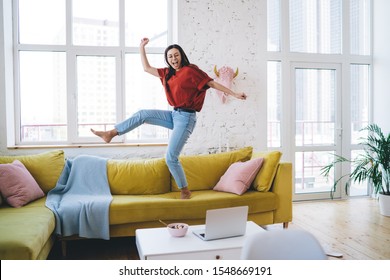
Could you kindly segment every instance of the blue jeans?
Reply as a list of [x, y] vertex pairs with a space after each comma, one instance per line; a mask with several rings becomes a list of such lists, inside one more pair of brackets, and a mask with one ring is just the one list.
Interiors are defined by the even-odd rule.
[[132, 116], [124, 121], [116, 125], [115, 127], [119, 135], [124, 134], [136, 128], [144, 123], [148, 124], [161, 126], [172, 130], [166, 154], [166, 162], [171, 174], [174, 178], [176, 183], [180, 189], [188, 186], [185, 174], [181, 164], [179, 160], [179, 156], [184, 146], [194, 129], [196, 122], [196, 113], [192, 113], [181, 111], [153, 110], [140, 110]]

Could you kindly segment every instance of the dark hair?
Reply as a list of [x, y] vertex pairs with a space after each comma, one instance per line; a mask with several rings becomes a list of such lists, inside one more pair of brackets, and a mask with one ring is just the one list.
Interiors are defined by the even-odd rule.
[[190, 65], [190, 63], [184, 51], [179, 45], [175, 44], [172, 45], [168, 46], [165, 50], [165, 61], [169, 68], [169, 72], [166, 76], [165, 81], [165, 85], [168, 90], [168, 80], [174, 75], [175, 75], [176, 70], [169, 64], [167, 56], [168, 51], [172, 49], [178, 49], [181, 55], [181, 67]]

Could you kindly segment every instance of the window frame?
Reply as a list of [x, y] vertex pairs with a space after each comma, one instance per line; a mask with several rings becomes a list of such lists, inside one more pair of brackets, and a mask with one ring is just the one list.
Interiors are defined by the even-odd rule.
[[[342, 156], [349, 158], [352, 152], [363, 148], [358, 144], [351, 143], [351, 110], [350, 106], [351, 90], [350, 81], [351, 65], [368, 65], [370, 69], [369, 77], [370, 81], [370, 88], [368, 121], [372, 122], [373, 112], [372, 102], [373, 94], [372, 82], [373, 50], [373, 15], [373, 0], [371, 2], [369, 14], [370, 16], [370, 43], [369, 54], [356, 55], [351, 52], [350, 11], [350, 0], [342, 0], [342, 49], [340, 54], [303, 53], [290, 51], [290, 31], [289, 1], [279, 0], [280, 10], [280, 23], [279, 38], [280, 44], [279, 51], [266, 50], [266, 58], [265, 62], [274, 61], [280, 63], [281, 71], [280, 75], [281, 77], [280, 134], [280, 146], [267, 146], [268, 150], [278, 150], [283, 152], [284, 158], [287, 161], [295, 162], [295, 158], [294, 141], [291, 141], [295, 135], [294, 126], [292, 122], [294, 110], [291, 105], [295, 105], [291, 92], [292, 82], [291, 68], [294, 63], [315, 63], [320, 65], [335, 64], [340, 65], [341, 77], [341, 88], [342, 96], [341, 105], [342, 133], [343, 137], [342, 148]], [[294, 201], [319, 198], [293, 194]], [[342, 166], [342, 174], [349, 174], [350, 166]], [[345, 198], [346, 194], [340, 192], [337, 197]], [[267, 117], [267, 127], [269, 125]], [[267, 134], [267, 144], [269, 139]], [[270, 28], [268, 26], [265, 31]]]
[[[125, 45], [125, 5], [131, 1], [119, 0], [119, 46], [94, 46], [72, 45], [72, 0], [65, 0], [66, 10], [66, 40], [64, 45], [32, 44], [23, 44], [19, 43], [19, 22], [18, 13], [19, 0], [14, 1], [8, 0], [12, 11], [12, 20], [9, 22], [12, 27], [12, 39], [8, 36], [12, 45], [12, 49], [13, 53], [12, 58], [13, 75], [12, 106], [7, 106], [7, 117], [12, 120], [12, 125], [7, 125], [7, 135], [13, 135], [8, 137], [7, 142], [8, 147], [16, 146], [20, 147], [27, 146], [45, 146], [49, 145], [53, 146], [86, 145], [102, 143], [101, 139], [93, 135], [90, 137], [84, 137], [78, 136], [77, 111], [77, 98], [75, 93], [77, 89], [77, 70], [76, 61], [78, 55], [105, 56], [114, 57], [116, 62], [116, 122], [124, 120], [126, 112], [125, 106], [126, 92], [125, 86], [126, 82], [125, 66], [126, 54], [139, 54], [139, 48], [134, 46], [130, 47]], [[67, 128], [67, 139], [64, 141], [22, 141], [21, 136], [21, 119], [20, 62], [19, 53], [22, 51], [35, 51], [64, 52], [66, 57], [66, 98], [67, 102], [66, 109], [67, 118], [66, 122]], [[176, 19], [177, 0], [167, 0], [167, 44], [171, 44], [176, 37], [174, 26]], [[157, 139], [148, 139], [126, 140], [125, 136], [115, 138], [112, 143], [123, 143], [132, 145], [167, 144], [169, 138]], [[147, 47], [147, 53], [164, 55], [165, 47]], [[9, 96], [8, 89], [6, 95]]]
[[[351, 54], [350, 49], [350, 37], [349, 26], [350, 22], [349, 9], [350, 8], [349, 1], [343, 1], [342, 7], [343, 11], [342, 28], [342, 54], [327, 54], [305, 53], [290, 52], [289, 27], [289, 1], [280, 0], [280, 51], [270, 51], [266, 50], [266, 58], [265, 62], [271, 61], [280, 62], [281, 72], [281, 122], [280, 133], [281, 137], [280, 142], [280, 147], [267, 147], [271, 150], [278, 149], [284, 150], [286, 156], [290, 154], [289, 144], [290, 140], [289, 135], [291, 135], [289, 121], [291, 121], [291, 110], [289, 106], [291, 102], [290, 86], [291, 82], [290, 66], [296, 62], [304, 63], [335, 64], [341, 64], [342, 74], [342, 87], [343, 97], [342, 104], [348, 105], [350, 101], [350, 88], [349, 84], [350, 78], [350, 65], [356, 64], [359, 65], [369, 65], [371, 68], [370, 78], [372, 82], [372, 64], [373, 66], [372, 50], [372, 34], [371, 37], [371, 46], [369, 55], [359, 55]], [[343, 131], [349, 134], [350, 128], [350, 108], [343, 113], [343, 119], [344, 125], [349, 125], [343, 127]], [[370, 108], [369, 119], [372, 120], [372, 83], [370, 87], [371, 92], [369, 110]], [[372, 33], [372, 8], [371, 6], [371, 35]], [[350, 145], [355, 149], [359, 149], [359, 145]], [[289, 155], [287, 160], [293, 160]], [[343, 106], [343, 110], [347, 109]]]

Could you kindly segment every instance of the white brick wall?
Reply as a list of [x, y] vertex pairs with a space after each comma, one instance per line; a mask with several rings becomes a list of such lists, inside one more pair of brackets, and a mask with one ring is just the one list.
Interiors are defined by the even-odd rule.
[[185, 149], [184, 153], [200, 153], [218, 150], [221, 143], [222, 148], [230, 147], [235, 148], [249, 145], [260, 149], [265, 147], [265, 134], [260, 132], [265, 130], [266, 117], [264, 104], [265, 98], [264, 86], [266, 77], [264, 71], [266, 62], [262, 62], [260, 53], [265, 44], [260, 43], [264, 38], [264, 27], [261, 22], [264, 14], [260, 6], [263, 1], [253, 0], [230, 1], [216, 0], [189, 0], [183, 1], [179, 0], [178, 11], [179, 16], [178, 43], [184, 48], [191, 63], [196, 64], [214, 78], [213, 65], [220, 67], [225, 65], [234, 68], [239, 67], [239, 74], [234, 81], [233, 90], [245, 92], [248, 96], [246, 102], [229, 97], [228, 103], [222, 104], [213, 89], [209, 89], [202, 112], [198, 114], [198, 121], [197, 126]]

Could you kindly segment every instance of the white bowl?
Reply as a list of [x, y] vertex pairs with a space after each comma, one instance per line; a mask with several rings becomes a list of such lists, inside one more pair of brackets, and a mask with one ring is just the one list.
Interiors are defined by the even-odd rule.
[[185, 236], [188, 230], [188, 224], [182, 223], [172, 223], [167, 225], [167, 228], [170, 234], [174, 237], [181, 237]]

